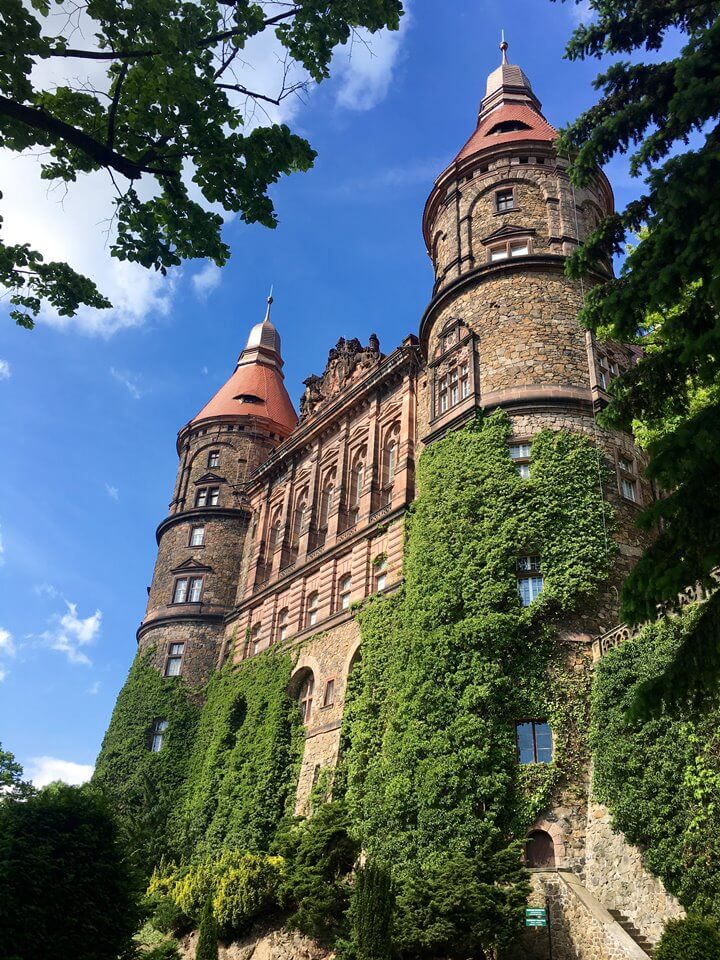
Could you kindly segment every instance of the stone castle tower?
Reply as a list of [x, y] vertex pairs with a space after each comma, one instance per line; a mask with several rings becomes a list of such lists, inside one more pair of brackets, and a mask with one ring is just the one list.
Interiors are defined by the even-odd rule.
[[[576, 322], [585, 289], [564, 274], [565, 260], [613, 208], [612, 189], [601, 170], [584, 190], [571, 186], [567, 162], [555, 152], [556, 131], [547, 120], [525, 73], [507, 60], [507, 43], [502, 42], [502, 64], [490, 74], [473, 134], [434, 184], [423, 214], [423, 234], [434, 269], [433, 293], [417, 330], [386, 355], [374, 334], [367, 345], [341, 338], [331, 351], [323, 374], [307, 377], [298, 419], [283, 383], [280, 339], [268, 316], [252, 330], [233, 375], [178, 436], [179, 469], [168, 516], [157, 529], [158, 557], [138, 640], [164, 675], [182, 675], [197, 687], [231, 658], [238, 664], [275, 644], [298, 650], [292, 683], [307, 730], [298, 790], [298, 808], [302, 810], [319, 771], [336, 763], [347, 680], [361, 649], [354, 605], [374, 593], [393, 592], [403, 580], [403, 516], [414, 497], [415, 461], [422, 449], [483, 410], [504, 409], [512, 419], [511, 455], [521, 475], [530, 469], [533, 437], [544, 428], [572, 430], [590, 436], [614, 479], [602, 491], [616, 512], [619, 554], [614, 573], [596, 608], [558, 626], [564, 640], [575, 644], [578, 662], [588, 663], [602, 646], [600, 638], [618, 623], [617, 587], [645, 544], [633, 523], [638, 510], [654, 496], [643, 475], [644, 460], [628, 434], [600, 429], [595, 420], [612, 377], [634, 362], [634, 348], [598, 343]], [[604, 907], [622, 910], [653, 940], [657, 933], [657, 902], [667, 912], [678, 911], [659, 884], [630, 857], [634, 873], [611, 886], [598, 851], [623, 862], [628, 859], [625, 842], [611, 833], [606, 812], [558, 798], [528, 830], [539, 866], [551, 864], [584, 878], [586, 895], [604, 888]], [[532, 566], [519, 572], [518, 587], [532, 598], [538, 579]], [[640, 957], [629, 948], [611, 956]], [[563, 897], [571, 894], [550, 887], [548, 895]]]

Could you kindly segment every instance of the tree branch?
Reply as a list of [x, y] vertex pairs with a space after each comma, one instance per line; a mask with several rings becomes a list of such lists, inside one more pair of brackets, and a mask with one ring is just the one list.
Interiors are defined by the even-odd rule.
[[114, 141], [115, 131], [115, 121], [122, 85], [130, 65], [126, 62], [121, 65], [108, 115], [108, 122], [107, 147], [112, 149]]
[[[135, 60], [159, 55], [163, 52], [159, 50], [116, 51], [96, 51], [65, 48], [65, 49], [53, 51], [49, 57], [72, 58], [98, 60]], [[198, 41], [195, 47], [201, 49], [234, 37], [244, 35], [245, 27], [237, 27], [232, 29], [213, 34]], [[290, 10], [263, 21], [263, 28], [273, 25], [296, 15], [299, 11], [300, 7], [294, 7]], [[182, 54], [187, 51], [179, 48], [174, 52]]]
[[157, 174], [162, 172], [145, 167], [120, 154], [83, 131], [49, 114], [43, 109], [20, 104], [0, 94], [0, 114], [22, 123], [36, 130], [41, 130], [79, 149], [101, 166], [114, 169], [131, 180], [139, 179], [143, 173]]

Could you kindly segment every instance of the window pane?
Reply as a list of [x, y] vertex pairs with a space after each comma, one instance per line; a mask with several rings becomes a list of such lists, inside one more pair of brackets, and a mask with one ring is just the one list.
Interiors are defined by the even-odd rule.
[[209, 452], [208, 463], [208, 467], [217, 467], [219, 464], [219, 452], [215, 451]]
[[173, 602], [178, 603], [185, 603], [187, 596], [187, 592], [188, 580], [183, 578], [176, 581], [173, 599]]
[[196, 506], [201, 507], [205, 506], [207, 502], [207, 489], [201, 489], [197, 491], [196, 498]]
[[331, 706], [334, 702], [334, 680], [328, 680], [326, 684], [324, 698], [324, 706]]
[[159, 752], [162, 748], [163, 738], [163, 734], [154, 734], [152, 738], [152, 742], [151, 747], [152, 752]]
[[540, 557], [537, 555], [532, 555], [530, 556], [525, 556], [517, 558], [517, 569], [520, 571], [532, 571], [540, 569]]
[[211, 488], [209, 494], [210, 492], [209, 502], [212, 507], [218, 505], [219, 499], [219, 488]]
[[171, 643], [170, 646], [169, 652], [171, 656], [181, 656], [184, 651], [184, 643]]
[[386, 586], [387, 577], [387, 573], [381, 572], [383, 573], [378, 574], [376, 581], [377, 590], [380, 591], [384, 590]]
[[518, 751], [519, 763], [524, 764], [534, 763], [535, 758], [532, 727], [533, 726], [531, 722], [517, 724], [516, 730]]
[[192, 527], [191, 540], [191, 546], [196, 546], [203, 545], [204, 541], [204, 527], [200, 526]]
[[542, 763], [551, 763], [553, 755], [552, 735], [550, 727], [546, 722], [536, 722], [534, 725], [537, 756], [537, 762]]
[[626, 458], [620, 457], [618, 462], [620, 469], [626, 472], [631, 473], [633, 472], [633, 465], [631, 461]]
[[509, 446], [510, 455], [512, 459], [529, 459], [531, 455], [531, 447], [530, 443], [516, 443]]
[[168, 677], [180, 675], [181, 669], [181, 657], [169, 657], [166, 663], [165, 676]]
[[510, 246], [510, 257], [524, 256], [529, 254], [529, 247], [527, 241], [521, 241], [523, 242], [512, 243]]
[[193, 578], [190, 582], [190, 589], [189, 602], [199, 602], [200, 600], [202, 588], [202, 578]]
[[490, 252], [490, 256], [491, 262], [494, 262], [502, 260], [507, 259], [509, 255], [507, 248], [504, 244], [502, 247], [491, 248]]
[[621, 484], [622, 493], [625, 498], [633, 501], [637, 501], [636, 487], [635, 482], [622, 477]]
[[516, 465], [516, 470], [519, 476], [524, 479], [528, 479], [530, 476], [530, 467], [529, 463], [520, 463]]

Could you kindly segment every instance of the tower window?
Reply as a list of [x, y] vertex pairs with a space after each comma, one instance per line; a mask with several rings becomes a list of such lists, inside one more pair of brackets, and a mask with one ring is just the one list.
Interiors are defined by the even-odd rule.
[[618, 456], [617, 467], [620, 493], [624, 498], [633, 502], [638, 502], [638, 490], [635, 466], [634, 462], [628, 458], [623, 456]]
[[540, 556], [525, 556], [518, 558], [516, 563], [517, 577], [517, 587], [522, 606], [529, 606], [540, 594], [544, 585], [544, 578], [540, 570]]
[[306, 626], [313, 626], [317, 623], [319, 602], [319, 595], [317, 591], [314, 591], [308, 595], [306, 606]]
[[173, 594], [173, 603], [179, 604], [184, 603], [195, 603], [200, 602], [202, 591], [203, 581], [202, 577], [185, 578], [176, 579]]
[[524, 721], [516, 725], [516, 738], [519, 763], [524, 765], [535, 763], [551, 763], [553, 758], [553, 745], [551, 728], [546, 721]]
[[495, 203], [497, 212], [503, 212], [514, 209], [514, 202], [513, 189], [506, 189], [495, 192]]
[[489, 249], [489, 259], [491, 263], [505, 260], [511, 258], [526, 256], [530, 255], [530, 244], [529, 240], [515, 240], [493, 245]]
[[166, 660], [164, 675], [167, 677], [179, 676], [181, 672], [182, 659], [185, 645], [182, 641], [177, 643], [171, 643], [169, 647], [168, 656]]
[[168, 721], [163, 719], [159, 719], [155, 721], [152, 730], [150, 744], [150, 748], [152, 752], [160, 752], [163, 746], [164, 737], [168, 727]]
[[209, 487], [205, 488], [199, 488], [197, 491], [195, 501], [195, 506], [200, 508], [207, 506], [217, 506], [219, 502], [219, 487]]
[[287, 639], [289, 628], [289, 612], [287, 606], [286, 608], [281, 609], [278, 615], [277, 626], [277, 638], [280, 643]]
[[454, 367], [449, 373], [449, 396], [450, 406], [455, 406], [459, 400], [459, 376], [457, 367]]
[[192, 547], [196, 547], [204, 545], [205, 525], [194, 525], [191, 529], [189, 544]]
[[524, 442], [519, 443], [514, 443], [510, 444], [509, 449], [510, 456], [514, 463], [517, 472], [520, 477], [524, 479], [528, 479], [530, 475], [530, 465], [531, 447], [530, 443]]
[[351, 587], [352, 581], [351, 574], [348, 573], [340, 578], [338, 586], [338, 610], [345, 610], [349, 609], [351, 600]]
[[438, 383], [438, 408], [440, 415], [448, 410], [448, 382], [447, 377], [442, 377]]
[[469, 365], [466, 363], [461, 364], [459, 369], [460, 387], [460, 394], [462, 400], [469, 396]]
[[331, 707], [334, 703], [334, 690], [335, 682], [333, 678], [326, 681], [323, 699], [323, 707]]
[[208, 468], [215, 468], [219, 466], [220, 456], [219, 451], [215, 450], [209, 452], [208, 456], [208, 460], [207, 464]]

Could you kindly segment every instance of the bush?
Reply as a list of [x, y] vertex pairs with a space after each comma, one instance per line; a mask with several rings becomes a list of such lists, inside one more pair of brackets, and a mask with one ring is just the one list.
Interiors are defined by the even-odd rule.
[[240, 857], [236, 865], [229, 866], [217, 881], [213, 901], [215, 916], [222, 931], [226, 933], [234, 932], [243, 933], [248, 929], [254, 919], [264, 912], [278, 906], [278, 892], [284, 864], [283, 858], [247, 853]]
[[161, 896], [156, 899], [151, 917], [152, 926], [164, 934], [185, 932], [193, 923], [188, 916], [175, 902], [170, 896]]
[[352, 925], [353, 942], [358, 960], [389, 960], [392, 956], [391, 933], [395, 896], [389, 871], [369, 861], [356, 874], [350, 909], [350, 917]]
[[213, 912], [212, 901], [208, 898], [203, 911], [200, 923], [198, 940], [196, 950], [195, 960], [218, 960], [218, 932], [217, 923]]
[[670, 920], [666, 926], [655, 955], [656, 960], [720, 960], [720, 933], [714, 923], [705, 919], [689, 917], [681, 920]]
[[142, 960], [181, 960], [176, 942], [173, 940], [168, 940], [149, 951], [142, 954]]
[[25, 960], [66, 960], [71, 957], [81, 957], [85, 960], [115, 960], [131, 956], [134, 951], [133, 935], [141, 920], [139, 882], [120, 843], [118, 829], [109, 805], [98, 790], [88, 785], [78, 787], [54, 783], [24, 802], [7, 800], [0, 804], [0, 925], [4, 948]]

